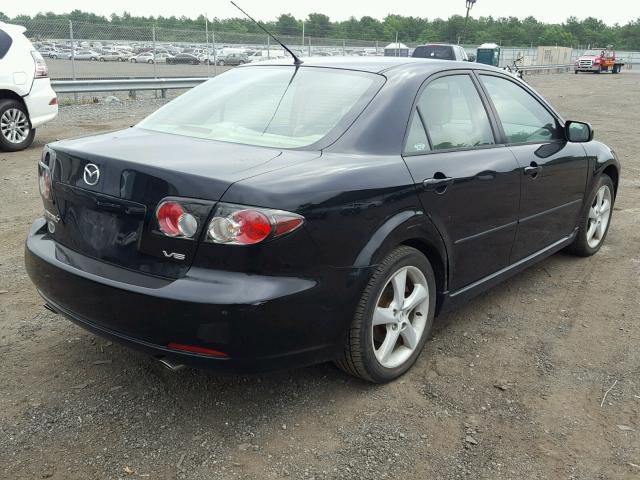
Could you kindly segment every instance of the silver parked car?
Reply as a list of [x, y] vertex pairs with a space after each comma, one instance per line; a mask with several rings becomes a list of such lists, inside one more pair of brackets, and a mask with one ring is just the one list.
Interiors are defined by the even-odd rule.
[[[101, 55], [97, 52], [92, 50], [78, 50], [74, 55], [74, 59], [77, 60], [83, 60], [98, 61], [100, 56]], [[68, 54], [68, 59], [72, 58], [72, 54]]]
[[130, 57], [129, 61], [133, 63], [147, 63], [151, 64], [156, 63], [167, 63], [167, 59], [172, 58], [172, 55], [165, 53], [156, 53], [154, 56], [153, 52], [144, 52], [137, 55]]
[[99, 61], [118, 61], [123, 62], [128, 60], [132, 55], [127, 53], [115, 50], [103, 50], [99, 58]]

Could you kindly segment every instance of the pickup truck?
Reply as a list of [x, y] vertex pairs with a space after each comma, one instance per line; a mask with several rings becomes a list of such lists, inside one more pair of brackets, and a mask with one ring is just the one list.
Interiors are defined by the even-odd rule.
[[580, 72], [589, 72], [598, 73], [610, 71], [614, 74], [618, 74], [624, 65], [621, 59], [617, 58], [615, 50], [607, 49], [592, 49], [587, 51], [575, 61], [575, 65], [574, 70], [576, 75]]

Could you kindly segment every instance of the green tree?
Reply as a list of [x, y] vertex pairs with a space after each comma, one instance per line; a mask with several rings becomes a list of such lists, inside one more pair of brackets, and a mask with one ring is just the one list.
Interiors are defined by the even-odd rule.
[[300, 23], [292, 14], [281, 14], [278, 18], [275, 24], [275, 28], [276, 32], [282, 35], [297, 36], [301, 35], [302, 31], [301, 21]]
[[305, 34], [309, 36], [318, 37], [327, 37], [331, 36], [332, 30], [332, 25], [329, 17], [323, 14], [317, 13], [310, 13], [305, 23]]
[[575, 38], [569, 32], [558, 25], [548, 25], [545, 29], [538, 43], [541, 45], [553, 46], [554, 45], [570, 47], [576, 43]]

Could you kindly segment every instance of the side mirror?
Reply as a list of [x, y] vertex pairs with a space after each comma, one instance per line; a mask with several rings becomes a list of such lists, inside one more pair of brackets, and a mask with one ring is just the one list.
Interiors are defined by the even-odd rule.
[[569, 142], [582, 143], [593, 141], [594, 133], [593, 129], [589, 123], [576, 121], [567, 121], [565, 124], [565, 136]]
[[468, 61], [471, 62], [475, 62], [476, 60], [476, 55], [472, 54], [468, 54]]

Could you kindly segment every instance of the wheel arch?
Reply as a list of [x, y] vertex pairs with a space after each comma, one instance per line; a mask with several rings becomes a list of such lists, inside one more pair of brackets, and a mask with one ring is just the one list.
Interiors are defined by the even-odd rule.
[[611, 163], [602, 170], [602, 174], [606, 175], [610, 177], [613, 183], [614, 187], [614, 197], [618, 197], [617, 196], [619, 181], [619, 171], [615, 164]]
[[[437, 293], [441, 293], [447, 291], [447, 264], [445, 263], [446, 255], [443, 259], [442, 253], [429, 242], [422, 238], [412, 238], [404, 241], [400, 244], [414, 248], [422, 253], [428, 260], [432, 267], [435, 276]], [[436, 307], [436, 311], [438, 310], [440, 302], [438, 300]]]
[[448, 285], [448, 258], [445, 244], [439, 232], [428, 217], [420, 210], [408, 210], [399, 213], [388, 219], [380, 226], [361, 250], [355, 262], [354, 267], [361, 267], [378, 264], [393, 250], [400, 246], [409, 246], [421, 252], [429, 261], [434, 271], [437, 290], [439, 294], [447, 291]]
[[0, 100], [5, 99], [9, 99], [19, 101], [26, 109], [26, 105], [23, 98], [15, 92], [11, 90], [5, 89], [0, 89]]

